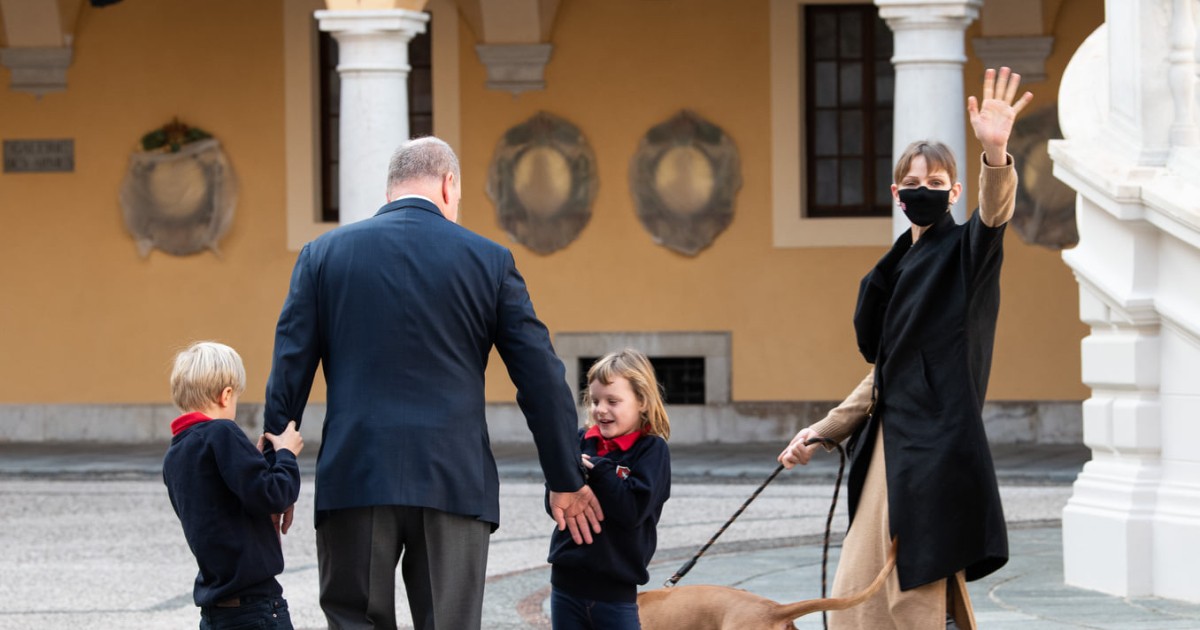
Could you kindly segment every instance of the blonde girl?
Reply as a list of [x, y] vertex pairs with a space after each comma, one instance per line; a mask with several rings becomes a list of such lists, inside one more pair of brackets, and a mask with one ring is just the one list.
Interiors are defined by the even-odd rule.
[[588, 413], [587, 426], [580, 431], [581, 463], [588, 473], [588, 483], [600, 502], [605, 515], [605, 527], [590, 545], [576, 545], [567, 533], [554, 531], [548, 559], [552, 566], [551, 614], [553, 630], [622, 630], [639, 629], [636, 600], [637, 586], [648, 582], [647, 566], [656, 548], [658, 519], [670, 492], [670, 459], [666, 441], [671, 429], [653, 367], [644, 354], [630, 348], [604, 356], [589, 369], [583, 403]]

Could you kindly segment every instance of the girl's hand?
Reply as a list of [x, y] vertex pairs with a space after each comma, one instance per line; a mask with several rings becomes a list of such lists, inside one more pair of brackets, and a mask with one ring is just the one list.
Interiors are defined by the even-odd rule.
[[986, 70], [984, 79], [981, 105], [973, 95], [968, 100], [968, 111], [975, 136], [983, 145], [988, 166], [1002, 166], [1006, 164], [1007, 145], [1015, 118], [1031, 101], [1033, 97], [1031, 92], [1026, 91], [1018, 101], [1013, 102], [1020, 83], [1020, 74], [1011, 73], [1009, 67], [1001, 67], [998, 76], [994, 69]]
[[594, 464], [590, 460], [590, 456], [586, 454], [582, 454], [582, 465], [588, 470], [594, 469]]

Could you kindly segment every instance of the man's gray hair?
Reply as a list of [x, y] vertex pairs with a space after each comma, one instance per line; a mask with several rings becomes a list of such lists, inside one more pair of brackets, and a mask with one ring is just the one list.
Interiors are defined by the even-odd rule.
[[422, 179], [435, 179], [440, 180], [448, 173], [453, 173], [456, 180], [461, 181], [459, 161], [451, 147], [441, 139], [431, 136], [426, 136], [407, 141], [395, 151], [390, 161], [387, 185], [389, 190], [399, 184]]

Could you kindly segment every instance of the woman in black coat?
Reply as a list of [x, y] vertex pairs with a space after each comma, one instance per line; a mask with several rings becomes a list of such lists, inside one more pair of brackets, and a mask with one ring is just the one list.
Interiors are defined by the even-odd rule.
[[985, 73], [982, 104], [972, 96], [967, 103], [972, 126], [983, 148], [978, 209], [965, 224], [956, 225], [948, 210], [962, 192], [952, 152], [939, 142], [916, 142], [909, 146], [896, 165], [892, 194], [912, 224], [861, 282], [854, 322], [860, 352], [875, 368], [850, 396], [822, 421], [800, 431], [778, 458], [787, 467], [806, 463], [816, 446], [806, 444], [813, 437], [849, 438], [853, 460], [849, 477], [850, 525], [832, 591], [834, 596], [862, 589], [882, 567], [893, 537], [898, 543], [897, 567], [887, 586], [862, 606], [830, 615], [830, 627], [917, 630], [949, 627], [976, 628], [964, 582], [991, 574], [1008, 560], [1005, 523], [982, 417], [999, 304], [999, 277], [1005, 228], [1014, 210], [1016, 174], [1006, 148], [1016, 115], [1033, 99], [1028, 91], [1014, 104], [1020, 77], [1003, 68]]

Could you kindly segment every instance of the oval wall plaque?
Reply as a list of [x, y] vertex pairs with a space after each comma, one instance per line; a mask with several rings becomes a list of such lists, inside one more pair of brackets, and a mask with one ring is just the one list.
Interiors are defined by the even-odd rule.
[[566, 120], [545, 112], [540, 112], [528, 120], [508, 130], [497, 145], [489, 171], [487, 194], [494, 203], [499, 225], [517, 242], [540, 254], [549, 254], [565, 247], [573, 241], [589, 221], [598, 183], [593, 152], [578, 128]]
[[630, 164], [630, 185], [639, 218], [656, 243], [692, 257], [711, 244], [732, 221], [736, 194], [741, 186], [740, 161], [736, 147], [722, 129], [686, 109], [670, 119], [650, 129], [643, 138]]

